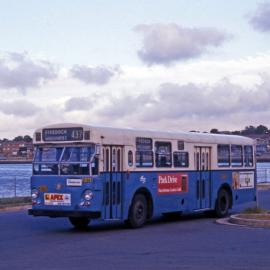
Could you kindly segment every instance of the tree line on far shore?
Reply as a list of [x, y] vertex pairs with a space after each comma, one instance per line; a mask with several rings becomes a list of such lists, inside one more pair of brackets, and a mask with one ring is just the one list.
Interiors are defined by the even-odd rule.
[[214, 128], [210, 130], [210, 133], [219, 134], [227, 134], [238, 135], [242, 135], [246, 136], [247, 135], [251, 135], [256, 134], [254, 135], [270, 134], [270, 131], [266, 126], [262, 125], [255, 126], [249, 125], [251, 126], [246, 126], [245, 129], [238, 131], [219, 131], [218, 129]]
[[23, 142], [21, 141], [26, 142], [28, 142], [29, 143], [33, 141], [32, 137], [28, 135], [23, 135], [25, 136], [17, 136], [13, 139], [10, 140], [6, 138], [5, 138], [1, 140], [0, 138], [0, 142], [10, 141], [19, 142]]

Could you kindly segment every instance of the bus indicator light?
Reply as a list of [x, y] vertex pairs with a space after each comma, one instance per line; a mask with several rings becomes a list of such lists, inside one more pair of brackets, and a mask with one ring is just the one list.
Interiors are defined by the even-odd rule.
[[92, 178], [91, 177], [87, 177], [83, 179], [83, 183], [91, 183], [92, 182]]
[[48, 190], [48, 186], [46, 185], [43, 185], [39, 186], [39, 191], [42, 192], [47, 192]]

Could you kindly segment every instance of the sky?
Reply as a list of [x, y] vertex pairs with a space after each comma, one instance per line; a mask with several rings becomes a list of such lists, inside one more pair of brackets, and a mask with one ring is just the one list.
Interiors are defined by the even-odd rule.
[[121, 1], [87, 0], [7, 1], [0, 0], [0, 37], [0, 139], [11, 138], [20, 135], [32, 135], [35, 129], [46, 125], [58, 123], [78, 123], [102, 126], [125, 127], [162, 130], [209, 131], [213, 128], [221, 130], [239, 130], [248, 125], [257, 125], [262, 124], [270, 127], [270, 0], [265, 1], [247, 0], [243, 1], [227, 0], [189, 0]]

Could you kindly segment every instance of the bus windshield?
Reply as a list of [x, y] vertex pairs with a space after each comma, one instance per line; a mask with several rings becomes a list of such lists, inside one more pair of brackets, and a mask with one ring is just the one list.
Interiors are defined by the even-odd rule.
[[94, 153], [94, 150], [96, 150], [92, 147], [66, 147], [64, 151], [63, 157], [61, 161], [64, 162], [89, 162], [91, 157]]
[[92, 161], [95, 151], [95, 144], [86, 146], [62, 147], [37, 147], [33, 167], [33, 174], [38, 175], [90, 175], [90, 168], [92, 168], [96, 165], [94, 164], [90, 166], [90, 162]]

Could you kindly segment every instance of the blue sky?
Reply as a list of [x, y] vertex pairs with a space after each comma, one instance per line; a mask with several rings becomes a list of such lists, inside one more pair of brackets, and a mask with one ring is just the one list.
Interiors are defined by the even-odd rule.
[[43, 55], [60, 63], [71, 64], [81, 63], [94, 65], [99, 64], [141, 64], [136, 55], [136, 50], [140, 45], [139, 35], [133, 30], [136, 25], [156, 23], [174, 23], [190, 27], [206, 27], [211, 26], [223, 29], [232, 34], [234, 40], [225, 46], [219, 57], [243, 56], [256, 53], [269, 49], [268, 45], [270, 38], [258, 34], [248, 25], [246, 16], [254, 11], [256, 7], [256, 1], [252, 0], [242, 1], [235, 1], [231, 0], [225, 1], [202, 0], [184, 1], [105, 1], [29, 1], [2, 1], [0, 12], [1, 22], [0, 31], [2, 38], [1, 46], [3, 51], [14, 51], [18, 52], [25, 51], [35, 55]]
[[[239, 129], [248, 124], [261, 124], [270, 125], [265, 101], [269, 99], [270, 34], [270, 1], [197, 0], [137, 1], [29, 1], [0, 1], [0, 33], [1, 37], [0, 52], [0, 89], [2, 98], [0, 102], [0, 138], [16, 136], [21, 133], [31, 134], [35, 128], [41, 125], [64, 121], [117, 126], [137, 126], [143, 128], [194, 130], [206, 131], [213, 127], [221, 129]], [[256, 106], [252, 103], [253, 93], [262, 93], [263, 99], [257, 101]], [[196, 110], [199, 100], [204, 100], [205, 104], [200, 110]], [[162, 100], [164, 91], [171, 94], [170, 98]], [[194, 97], [199, 95], [200, 99], [194, 102]], [[15, 120], [17, 124], [16, 129], [12, 124]]]

